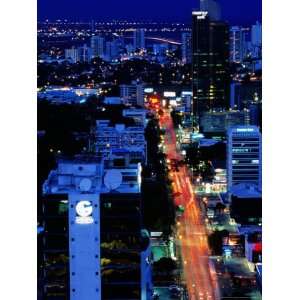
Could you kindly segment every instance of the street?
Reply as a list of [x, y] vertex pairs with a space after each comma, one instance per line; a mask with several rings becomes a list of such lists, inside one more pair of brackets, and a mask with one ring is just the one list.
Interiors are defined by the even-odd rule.
[[[201, 210], [195, 198], [190, 176], [189, 171], [186, 165], [179, 165], [178, 171], [170, 170], [170, 177], [173, 182], [173, 190], [177, 192], [174, 198], [175, 206], [182, 205], [185, 209], [184, 213], [177, 219], [177, 236], [181, 249], [182, 263], [184, 271], [184, 280], [186, 284], [190, 300], [217, 300], [216, 291], [217, 287], [215, 275], [211, 273], [209, 265], [209, 249], [204, 219], [201, 213]], [[160, 124], [161, 128], [165, 128], [166, 132], [164, 137], [165, 151], [168, 160], [182, 160], [183, 158], [176, 148], [176, 135], [172, 120], [168, 111], [166, 109], [160, 119]]]

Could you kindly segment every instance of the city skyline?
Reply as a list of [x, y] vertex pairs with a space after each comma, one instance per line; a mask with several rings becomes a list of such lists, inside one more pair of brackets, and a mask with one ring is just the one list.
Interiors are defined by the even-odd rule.
[[[172, 299], [191, 300], [252, 299], [261, 300], [262, 254], [261, 128], [262, 96], [262, 27], [255, 13], [240, 11], [241, 0], [203, 0], [172, 3], [168, 0], [161, 3], [136, 1], [98, 3], [88, 0], [80, 5], [75, 1], [66, 9], [66, 2], [54, 8], [62, 14], [72, 15], [74, 21], [63, 18], [38, 23], [38, 178], [38, 300], [168, 300]], [[233, 27], [228, 21], [228, 17], [235, 19], [239, 13], [244, 18]], [[193, 22], [169, 21], [187, 16]], [[248, 20], [243, 15], [251, 16], [249, 26], [241, 25]], [[111, 17], [104, 21], [105, 14]], [[154, 16], [160, 14], [160, 21]]]
[[[81, 5], [82, 1], [76, 0], [71, 2], [69, 0], [62, 2], [58, 0], [48, 1], [42, 0], [38, 0], [38, 19], [41, 21], [48, 19], [52, 20], [59, 19], [67, 19], [76, 21], [105, 20], [105, 21], [118, 19], [121, 20], [143, 20], [162, 21], [171, 22], [169, 21], [191, 22], [191, 11], [199, 9], [200, 1], [196, 0], [183, 1], [180, 5], [174, 6], [172, 0], [166, 0], [162, 2], [157, 0], [147, 1], [142, 2], [137, 0], [125, 1], [108, 1], [101, 4], [99, 10], [99, 3], [95, 0], [87, 0]], [[261, 0], [218, 0], [221, 7], [222, 19], [229, 22], [232, 25], [240, 24], [243, 25], [249, 25], [256, 22], [256, 20], [261, 21], [262, 15]], [[156, 8], [159, 7], [159, 15]]]

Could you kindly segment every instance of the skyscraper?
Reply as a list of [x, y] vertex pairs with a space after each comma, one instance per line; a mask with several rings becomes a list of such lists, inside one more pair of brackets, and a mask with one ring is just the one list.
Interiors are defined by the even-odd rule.
[[189, 32], [186, 32], [182, 33], [182, 61], [185, 65], [187, 62], [187, 64], [191, 63], [192, 59], [192, 34]]
[[252, 53], [252, 57], [257, 58], [261, 58], [262, 54], [262, 27], [261, 23], [257, 22], [256, 23], [256, 24], [252, 26], [251, 31], [251, 35]]
[[230, 83], [229, 70], [229, 29], [227, 24], [218, 20], [220, 13], [214, 13], [213, 7], [217, 7], [215, 1], [203, 1], [201, 7], [207, 7], [209, 10], [194, 11], [192, 14], [192, 44], [193, 56], [192, 69], [193, 109], [193, 116], [197, 126], [202, 113], [214, 109], [221, 109], [228, 108], [229, 104]]
[[232, 26], [230, 29], [230, 61], [233, 62], [238, 63], [242, 62], [247, 53], [246, 33], [246, 29], [239, 26]]
[[252, 44], [257, 46], [261, 46], [262, 42], [262, 25], [257, 20], [256, 24], [252, 25], [251, 34], [251, 40]]
[[145, 49], [145, 30], [141, 28], [137, 29], [136, 28], [133, 32], [133, 42], [134, 50], [139, 49]]
[[103, 58], [105, 54], [105, 41], [104, 37], [98, 36], [92, 36], [91, 38], [91, 42], [92, 56], [94, 57], [98, 57]]
[[261, 190], [262, 184], [262, 141], [261, 134], [258, 127], [254, 126], [237, 126], [229, 129], [227, 135], [227, 161], [228, 191], [231, 192], [234, 186], [242, 184], [254, 186], [256, 189]]
[[58, 166], [56, 170], [51, 171], [43, 187], [44, 194], [43, 205], [43, 226], [45, 230], [43, 238], [43, 258], [44, 270], [42, 279], [44, 290], [43, 299], [95, 300], [104, 299], [126, 299], [149, 300], [152, 292], [150, 247], [149, 240], [146, 234], [141, 235], [141, 164], [131, 163], [125, 153], [118, 156], [113, 156], [108, 160], [103, 161], [99, 158], [94, 156], [79, 156], [72, 159], [63, 159], [58, 162]]

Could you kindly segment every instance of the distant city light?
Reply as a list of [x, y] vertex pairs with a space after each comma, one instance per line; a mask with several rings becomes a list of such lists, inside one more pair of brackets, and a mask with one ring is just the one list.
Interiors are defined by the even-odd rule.
[[171, 97], [169, 98], [173, 97], [176, 97], [176, 92], [171, 91], [168, 91], [164, 92], [164, 97], [168, 98]]

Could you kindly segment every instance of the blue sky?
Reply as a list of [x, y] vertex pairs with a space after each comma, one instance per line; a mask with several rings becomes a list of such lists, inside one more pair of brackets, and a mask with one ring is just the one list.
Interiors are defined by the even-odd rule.
[[[52, 19], [64, 18], [76, 20], [89, 20], [91, 19], [100, 20], [123, 19], [146, 20], [189, 21], [191, 17], [191, 10], [199, 8], [199, 0], [38, 0], [38, 19], [42, 20], [47, 18]], [[228, 21], [232, 24], [248, 24], [253, 23], [257, 20], [261, 20], [261, 0], [218, 0], [222, 8], [222, 15], [224, 20]]]

